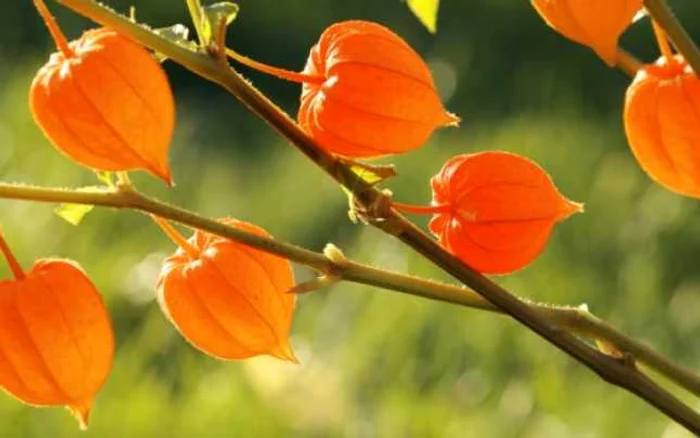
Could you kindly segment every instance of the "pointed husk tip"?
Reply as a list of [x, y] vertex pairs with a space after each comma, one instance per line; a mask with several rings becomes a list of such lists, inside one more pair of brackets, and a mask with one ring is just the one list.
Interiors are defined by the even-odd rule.
[[173, 187], [174, 183], [171, 172], [170, 167], [166, 164], [167, 165], [157, 167], [153, 167], [149, 166], [146, 171], [150, 173], [154, 176], [162, 180], [166, 183], [168, 187]]
[[87, 430], [91, 411], [92, 404], [92, 400], [87, 400], [79, 403], [67, 406], [67, 408], [71, 413], [77, 420], [79, 424], [80, 429], [84, 431]]
[[572, 201], [566, 198], [563, 198], [563, 202], [561, 211], [559, 216], [559, 220], [563, 220], [569, 217], [574, 214], [581, 213], [585, 212], [585, 207], [583, 203]]
[[458, 116], [455, 114], [445, 110], [441, 119], [440, 124], [441, 126], [454, 127], [459, 127], [459, 125], [462, 119]]
[[300, 362], [296, 356], [291, 346], [287, 340], [286, 342], [282, 344], [269, 353], [271, 355], [279, 359], [291, 362], [298, 365]]

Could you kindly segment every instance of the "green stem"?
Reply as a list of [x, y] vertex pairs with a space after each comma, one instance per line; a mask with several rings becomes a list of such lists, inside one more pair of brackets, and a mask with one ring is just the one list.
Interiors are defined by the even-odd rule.
[[[594, 349], [571, 334], [552, 324], [540, 312], [474, 270], [446, 251], [406, 218], [392, 210], [386, 217], [374, 222], [373, 225], [396, 237], [476, 292], [496, 307], [599, 375], [605, 381], [625, 389], [641, 398], [691, 431], [700, 434], [700, 415], [626, 362], [617, 360]], [[56, 0], [85, 16], [125, 34], [142, 44], [160, 52], [176, 62], [225, 88], [248, 108], [276, 130], [299, 150], [340, 184], [353, 192], [355, 199], [369, 211], [384, 195], [357, 176], [350, 168], [320, 147], [284, 112], [234, 70], [223, 65], [218, 60], [199, 52], [195, 53], [176, 45], [116, 14], [93, 0]], [[183, 49], [191, 53], [187, 56], [180, 56]]]
[[186, 0], [186, 2], [190, 16], [191, 16], [200, 45], [207, 43], [204, 38], [205, 33], [203, 27], [203, 20], [202, 9], [201, 4], [199, 0]]
[[665, 0], [644, 0], [644, 4], [651, 18], [664, 29], [676, 48], [683, 56], [697, 75], [700, 70], [700, 50], [683, 27]]

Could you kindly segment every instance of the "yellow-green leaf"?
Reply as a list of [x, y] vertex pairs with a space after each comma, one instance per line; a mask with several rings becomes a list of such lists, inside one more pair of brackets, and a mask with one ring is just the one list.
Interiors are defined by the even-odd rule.
[[202, 7], [202, 25], [201, 27], [204, 39], [203, 43], [208, 46], [213, 42], [222, 29], [220, 27], [222, 26], [227, 27], [236, 17], [240, 8], [237, 4], [229, 2], [220, 2], [208, 6]]
[[435, 33], [437, 29], [437, 18], [439, 6], [439, 0], [407, 0], [407, 3], [410, 9], [419, 20], [431, 33]]
[[[396, 168], [392, 165], [374, 165], [351, 161], [346, 161], [346, 164], [350, 167], [351, 171], [368, 184], [375, 185], [389, 178], [396, 176], [397, 174]], [[343, 186], [342, 188], [348, 197], [349, 209], [349, 219], [356, 224], [361, 217], [357, 212], [355, 208], [355, 199], [352, 190], [349, 189]]]
[[[197, 44], [189, 39], [189, 28], [181, 24], [176, 24], [165, 28], [154, 29], [154, 32], [163, 37], [189, 50], [196, 51], [197, 49]], [[157, 51], [155, 54], [156, 59], [160, 62], [166, 61], [167, 57]]]
[[[374, 165], [351, 161], [346, 161], [346, 163], [350, 168], [351, 171], [368, 184], [375, 185], [382, 181], [397, 175], [396, 168], [392, 165]], [[342, 187], [348, 196], [352, 197], [352, 191], [344, 187]]]
[[396, 176], [397, 172], [395, 166], [391, 165], [373, 165], [357, 162], [349, 162], [350, 168], [356, 175], [369, 184], [372, 185], [376, 184], [386, 179]]
[[[94, 206], [95, 205], [85, 204], [62, 203], [54, 209], [54, 213], [61, 218], [73, 225], [77, 226], [88, 213], [93, 210]], [[76, 189], [78, 191], [82, 192], [103, 193], [113, 189], [108, 186], [87, 186]]]
[[107, 186], [109, 187], [113, 187], [115, 186], [114, 181], [114, 173], [112, 172], [100, 171], [95, 171], [97, 178]]
[[94, 207], [94, 205], [84, 204], [74, 204], [64, 203], [56, 207], [54, 211], [56, 215], [63, 219], [69, 223], [76, 226], [80, 224], [85, 215], [87, 215]]

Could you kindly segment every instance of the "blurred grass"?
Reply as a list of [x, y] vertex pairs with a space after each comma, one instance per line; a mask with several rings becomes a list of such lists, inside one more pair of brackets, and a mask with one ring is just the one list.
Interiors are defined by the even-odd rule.
[[[0, 221], [18, 257], [27, 266], [38, 257], [58, 255], [79, 260], [105, 295], [115, 324], [119, 345], [114, 370], [97, 400], [90, 430], [83, 434], [63, 409], [31, 409], [0, 395], [0, 437], [226, 437], [230, 436], [371, 437], [675, 437], [688, 436], [640, 401], [610, 386], [508, 319], [347, 283], [300, 298], [292, 339], [303, 365], [295, 366], [266, 358], [227, 363], [212, 360], [189, 347], [164, 319], [152, 298], [160, 261], [174, 248], [140, 213], [96, 210], [77, 229], [54, 216], [50, 205], [0, 201]], [[443, 1], [438, 36], [429, 37], [401, 3], [311, 1], [303, 11], [298, 2], [241, 2], [242, 14], [231, 32], [230, 44], [253, 57], [293, 68], [299, 67], [317, 34], [331, 22], [351, 18], [373, 19], [391, 25], [427, 57], [450, 109], [465, 118], [461, 129], [439, 131], [422, 150], [392, 159], [401, 175], [388, 184], [402, 202], [425, 202], [431, 197], [427, 181], [452, 154], [502, 148], [533, 158], [549, 171], [564, 195], [586, 203], [586, 213], [559, 224], [545, 253], [529, 268], [497, 281], [519, 294], [538, 301], [589, 305], [595, 313], [686, 365], [699, 369], [700, 297], [698, 202], [678, 197], [651, 183], [637, 166], [626, 145], [619, 115], [627, 78], [606, 68], [588, 50], [571, 44], [549, 31], [523, 1]], [[427, 263], [377, 231], [347, 222], [345, 196], [321, 173], [225, 93], [168, 64], [178, 100], [178, 126], [171, 157], [177, 187], [170, 189], [143, 175], [134, 175], [137, 185], [150, 193], [213, 217], [230, 215], [261, 225], [279, 238], [318, 250], [331, 240], [356, 260], [426, 277], [447, 279]], [[33, 123], [25, 101], [31, 78], [51, 46], [28, 1], [0, 16], [0, 55], [9, 60], [0, 67], [0, 175], [1, 179], [62, 186], [94, 185], [94, 175], [76, 167], [50, 147]], [[139, 6], [139, 17], [158, 26], [185, 20], [184, 4], [154, 0]], [[254, 81], [294, 113], [298, 87], [253, 75]], [[623, 41], [647, 60], [655, 54], [647, 27], [638, 23]], [[66, 11], [54, 8], [70, 34], [77, 35], [84, 22]], [[696, 1], [673, 2], [684, 19], [700, 12]], [[688, 19], [691, 33], [698, 35], [699, 24]], [[123, 10], [129, 3], [114, 0], [113, 5]], [[8, 277], [7, 269], [0, 265], [0, 278]], [[309, 274], [299, 267], [300, 279]]]

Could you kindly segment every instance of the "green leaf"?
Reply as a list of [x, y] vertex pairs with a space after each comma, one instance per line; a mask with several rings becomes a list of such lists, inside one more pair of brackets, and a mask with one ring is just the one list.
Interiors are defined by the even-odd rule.
[[423, 25], [432, 33], [436, 33], [437, 27], [437, 18], [440, 0], [407, 0], [407, 3], [410, 9]]
[[114, 173], [110, 172], [102, 171], [95, 171], [97, 178], [107, 186], [109, 187], [113, 187], [115, 186], [114, 181]]
[[[397, 174], [396, 168], [392, 165], [373, 165], [357, 162], [344, 160], [347, 165], [349, 166], [350, 170], [370, 185], [375, 185], [389, 178], [396, 176]], [[350, 219], [354, 224], [361, 220], [362, 216], [356, 209], [354, 196], [352, 191], [344, 186], [341, 187], [348, 197], [349, 210], [348, 213]]]
[[[94, 205], [84, 204], [63, 203], [54, 209], [55, 214], [69, 223], [76, 226], [79, 225], [82, 220], [89, 212], [93, 210]], [[84, 192], [103, 192], [112, 190], [108, 184], [108, 187], [100, 186], [88, 186], [77, 189], [77, 191]], [[106, 172], [105, 171], [105, 175], [112, 175]], [[111, 179], [106, 180], [111, 182]]]
[[76, 226], [80, 224], [85, 215], [87, 215], [94, 207], [94, 205], [82, 204], [73, 204], [63, 203], [54, 209], [55, 214], [69, 223]]
[[397, 174], [396, 168], [392, 165], [373, 165], [356, 162], [349, 162], [350, 170], [367, 183], [373, 185], [392, 177], [396, 176]]
[[[348, 160], [344, 160], [352, 172], [370, 185], [375, 185], [389, 178], [396, 176], [397, 174], [396, 168], [392, 165], [372, 165]], [[348, 196], [352, 196], [352, 191], [344, 187], [342, 187]]]
[[[189, 39], [189, 28], [181, 24], [176, 24], [165, 28], [154, 29], [154, 32], [159, 35], [178, 45], [193, 51], [197, 51], [197, 44]], [[156, 59], [160, 62], [166, 61], [167, 57], [157, 51], [155, 54]]]
[[221, 2], [202, 7], [202, 21], [201, 26], [203, 42], [207, 47], [215, 41], [221, 30], [220, 26], [227, 27], [237, 16], [240, 7], [237, 4], [229, 2]]

